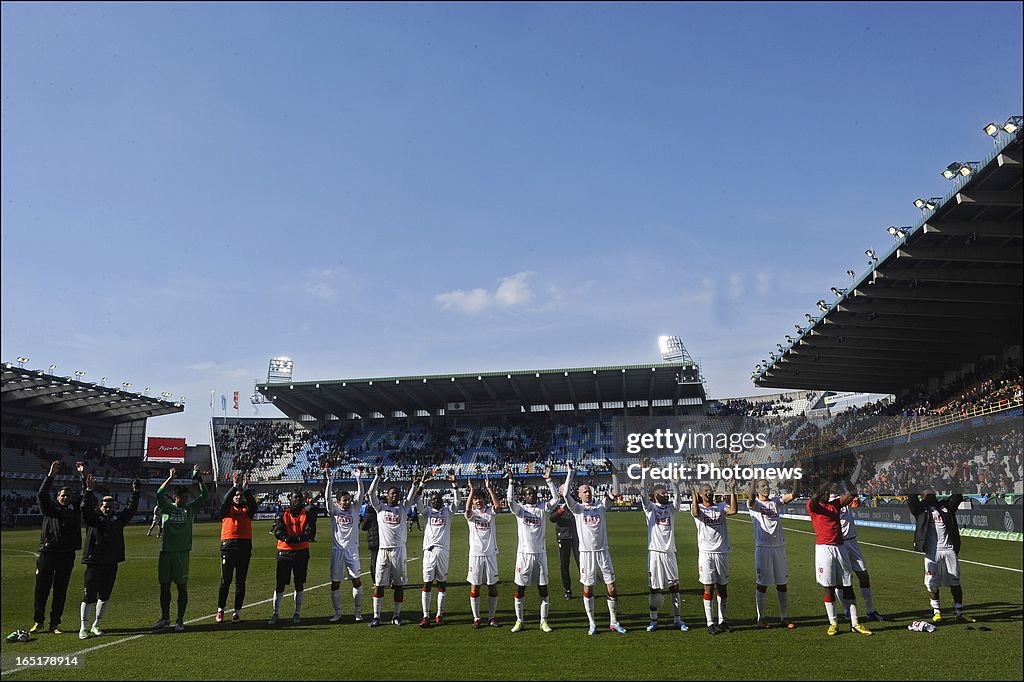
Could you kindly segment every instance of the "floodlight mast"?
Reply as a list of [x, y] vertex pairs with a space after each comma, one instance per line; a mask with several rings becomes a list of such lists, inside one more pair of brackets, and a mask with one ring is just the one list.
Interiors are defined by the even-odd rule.
[[670, 336], [664, 335], [658, 338], [659, 349], [664, 362], [693, 362], [693, 360], [687, 351], [680, 337], [674, 335]]
[[[280, 383], [291, 383], [294, 365], [294, 361], [290, 358], [285, 356], [278, 356], [270, 358], [266, 382], [267, 384]], [[259, 392], [259, 383], [254, 386], [253, 394], [250, 399], [251, 403], [255, 405], [273, 402]]]

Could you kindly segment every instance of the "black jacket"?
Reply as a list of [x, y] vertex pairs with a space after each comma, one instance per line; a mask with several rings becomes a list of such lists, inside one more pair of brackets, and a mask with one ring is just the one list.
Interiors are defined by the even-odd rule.
[[137, 511], [140, 497], [139, 492], [131, 492], [127, 508], [108, 517], [103, 516], [98, 509], [98, 504], [92, 491], [86, 491], [82, 508], [82, 517], [86, 527], [86, 537], [82, 560], [82, 564], [102, 564], [106, 565], [119, 563], [125, 560], [124, 528], [129, 524]]
[[573, 515], [563, 502], [550, 513], [549, 517], [550, 521], [556, 524], [556, 534], [558, 540], [577, 540], [577, 534], [575, 520]]
[[[953, 547], [955, 553], [958, 554], [961, 546], [961, 540], [955, 513], [964, 499], [962, 494], [954, 494], [948, 498], [938, 501], [937, 508], [945, 525], [949, 540]], [[914, 538], [914, 545], [916, 551], [924, 552], [928, 533], [928, 524], [932, 522], [930, 509], [915, 493], [908, 496], [908, 505], [915, 518], [916, 524]]]
[[368, 549], [379, 549], [379, 532], [377, 518], [377, 513], [372, 505], [367, 504], [363, 518], [360, 524], [360, 529], [367, 533], [367, 537]]
[[[82, 548], [81, 519], [82, 496], [80, 491], [71, 497], [71, 502], [66, 506], [59, 506], [49, 492], [54, 479], [48, 475], [43, 481], [38, 492], [38, 499], [44, 519], [41, 530], [39, 552], [74, 552]], [[81, 487], [84, 489], [84, 478]]]
[[284, 514], [291, 508], [287, 506], [277, 515], [272, 529], [272, 533], [277, 540], [290, 544], [302, 542], [315, 542], [316, 532], [317, 508], [312, 504], [304, 507], [306, 514], [305, 522], [299, 535], [295, 536], [289, 535], [289, 530], [284, 520]]

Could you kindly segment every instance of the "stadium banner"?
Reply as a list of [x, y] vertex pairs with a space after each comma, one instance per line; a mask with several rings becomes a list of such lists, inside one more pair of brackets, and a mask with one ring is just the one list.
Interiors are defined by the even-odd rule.
[[[1024, 529], [1024, 511], [1020, 508], [995, 507], [988, 508], [961, 509], [956, 512], [958, 525], [965, 536], [990, 538], [1011, 539], [1015, 536], [1019, 537]], [[878, 527], [913, 531], [915, 527], [915, 519], [906, 505], [878, 507], [856, 507], [851, 510], [858, 524], [870, 527]], [[805, 506], [797, 504], [785, 505], [783, 517], [809, 521]]]
[[184, 463], [185, 459], [186, 438], [165, 438], [149, 437], [147, 440], [147, 449], [144, 461], [155, 463], [178, 464]]

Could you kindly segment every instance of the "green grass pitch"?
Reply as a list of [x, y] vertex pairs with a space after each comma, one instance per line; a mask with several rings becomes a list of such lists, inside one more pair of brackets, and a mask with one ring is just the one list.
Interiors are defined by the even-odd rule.
[[[736, 631], [712, 637], [706, 632], [697, 575], [695, 528], [686, 512], [678, 515], [677, 546], [683, 590], [682, 617], [693, 628], [684, 634], [667, 628], [648, 634], [645, 522], [641, 511], [608, 514], [610, 545], [618, 582], [620, 620], [629, 634], [610, 633], [602, 586], [595, 604], [600, 631], [588, 638], [576, 566], [572, 566], [575, 599], [563, 600], [552, 525], [548, 527], [552, 634], [539, 631], [537, 588], [527, 592], [527, 629], [514, 635], [507, 630], [513, 623], [512, 582], [516, 542], [515, 519], [506, 513], [498, 518], [501, 628], [472, 629], [466, 575], [468, 539], [466, 523], [455, 519], [446, 626], [419, 629], [421, 532], [411, 531], [408, 547], [410, 586], [406, 591], [403, 628], [386, 625], [373, 630], [352, 622], [351, 591], [342, 587], [344, 619], [335, 625], [327, 586], [330, 545], [329, 520], [321, 519], [319, 542], [313, 545], [302, 624], [290, 624], [294, 601], [287, 595], [282, 608], [282, 626], [268, 627], [275, 561], [269, 521], [255, 523], [254, 551], [242, 624], [214, 623], [219, 572], [219, 523], [197, 523], [191, 562], [187, 632], [147, 634], [159, 614], [156, 568], [159, 540], [145, 535], [146, 525], [134, 526], [127, 532], [127, 552], [104, 623], [105, 636], [79, 641], [77, 627], [84, 568], [78, 563], [71, 579], [62, 635], [42, 634], [23, 644], [3, 644], [4, 679], [198, 679], [635, 679], [937, 679], [1022, 679], [1022, 556], [1020, 543], [964, 537], [961, 555], [965, 599], [978, 624], [945, 623], [932, 635], [907, 631], [909, 622], [930, 616], [921, 555], [902, 551], [911, 545], [911, 533], [860, 527], [859, 538], [868, 558], [876, 607], [893, 622], [868, 624], [875, 637], [848, 633], [828, 638], [820, 588], [813, 581], [813, 539], [808, 522], [786, 521], [790, 570], [790, 611], [798, 628], [755, 630], [751, 526], [742, 514], [728, 520], [732, 545], [728, 616]], [[2, 534], [2, 633], [31, 626], [34, 564], [39, 530], [8, 530]], [[85, 669], [12, 671], [12, 655], [66, 654], [84, 651]], [[369, 576], [364, 576], [364, 614], [372, 611]], [[777, 620], [777, 602], [770, 588], [767, 610]], [[949, 590], [941, 592], [944, 611], [953, 615]], [[663, 626], [671, 621], [669, 600], [660, 611]], [[391, 592], [386, 594], [383, 616], [390, 617]], [[363, 534], [364, 572], [368, 562]]]

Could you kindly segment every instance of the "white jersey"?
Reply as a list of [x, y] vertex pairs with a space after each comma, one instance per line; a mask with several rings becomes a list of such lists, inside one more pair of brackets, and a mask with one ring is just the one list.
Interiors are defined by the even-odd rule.
[[[854, 516], [850, 505], [840, 508], [840, 523], [842, 535], [844, 540], [858, 537]], [[829, 501], [833, 503], [840, 498], [834, 495]]]
[[510, 510], [517, 520], [518, 534], [518, 553], [537, 554], [546, 553], [546, 516], [558, 506], [560, 500], [560, 496], [553, 482], [549, 480], [547, 484], [552, 496], [548, 502], [542, 505], [530, 505], [517, 503], [513, 496], [513, 486], [511, 478], [508, 485], [508, 498]]
[[[350, 504], [349, 510], [342, 510], [340, 505], [333, 499], [331, 480], [328, 479], [325, 499], [329, 513], [332, 519], [333, 545], [334, 549], [345, 549], [357, 554], [359, 550], [359, 510], [357, 504]], [[361, 500], [364, 494], [362, 479], [357, 477], [357, 491], [353, 501]]]
[[[565, 497], [566, 507], [574, 516], [579, 544], [579, 551], [584, 552], [593, 552], [604, 551], [608, 550], [607, 532], [605, 520], [605, 515], [612, 503], [612, 499], [605, 494], [604, 499], [596, 503], [586, 504], [577, 501], [570, 496]], [[566, 491], [571, 490], [572, 470], [570, 470], [566, 479]], [[617, 495], [618, 487], [618, 482], [616, 477], [613, 473], [613, 490]]]
[[948, 550], [952, 550], [953, 547], [949, 540], [949, 535], [940, 510], [939, 508], [930, 506], [926, 509], [930, 515], [932, 521], [927, 526], [927, 533], [925, 547], [926, 554], [933, 554], [937, 551]]
[[450, 552], [451, 520], [455, 514], [459, 513], [458, 494], [455, 490], [453, 502], [448, 505], [443, 505], [440, 510], [436, 509], [428, 504], [424, 506], [423, 515], [426, 524], [423, 537], [423, 547], [424, 553], [431, 548], [439, 548]]
[[379, 476], [375, 476], [368, 491], [370, 503], [377, 512], [379, 540], [379, 549], [386, 549], [405, 548], [407, 537], [407, 531], [406, 515], [410, 506], [417, 487], [415, 483], [411, 484], [408, 497], [400, 505], [389, 505], [376, 494], [379, 483]]
[[753, 526], [755, 547], [784, 547], [786, 543], [783, 528], [781, 522], [782, 500], [781, 496], [772, 496], [766, 502], [757, 497], [751, 499], [748, 505]]
[[466, 517], [469, 526], [470, 548], [470, 556], [496, 556], [497, 551], [495, 525], [496, 513], [489, 504], [484, 510], [471, 509]]
[[701, 552], [726, 553], [731, 552], [726, 521], [727, 517], [725, 511], [728, 505], [722, 502], [716, 503], [709, 507], [705, 507], [701, 502], [695, 501], [695, 508], [699, 515], [693, 518], [697, 529], [698, 547]]
[[645, 490], [641, 498], [647, 523], [648, 551], [675, 552], [676, 548], [674, 532], [675, 518], [678, 508], [679, 495], [677, 489], [674, 493], [674, 501], [665, 505], [659, 504], [650, 500]]

